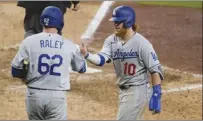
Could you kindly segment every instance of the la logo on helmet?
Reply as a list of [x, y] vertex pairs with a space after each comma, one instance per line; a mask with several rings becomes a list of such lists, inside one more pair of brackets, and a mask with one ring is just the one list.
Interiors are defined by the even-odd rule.
[[49, 18], [44, 18], [44, 21], [45, 25], [49, 25]]

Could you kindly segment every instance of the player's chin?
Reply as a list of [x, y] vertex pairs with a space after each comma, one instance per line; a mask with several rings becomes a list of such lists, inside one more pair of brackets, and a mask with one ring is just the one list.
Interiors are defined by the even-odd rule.
[[119, 37], [123, 36], [123, 32], [117, 31], [115, 31], [114, 34]]

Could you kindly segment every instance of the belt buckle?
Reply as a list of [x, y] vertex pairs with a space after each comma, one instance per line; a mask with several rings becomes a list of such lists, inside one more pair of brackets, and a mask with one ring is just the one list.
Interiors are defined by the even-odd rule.
[[121, 84], [120, 89], [127, 89], [131, 86], [127, 85], [122, 85]]
[[125, 89], [127, 89], [131, 86], [128, 85], [124, 85]]

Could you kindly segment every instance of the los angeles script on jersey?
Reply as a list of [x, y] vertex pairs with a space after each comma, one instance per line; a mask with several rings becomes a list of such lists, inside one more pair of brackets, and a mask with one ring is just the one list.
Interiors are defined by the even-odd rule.
[[123, 52], [119, 50], [121, 49], [117, 49], [114, 53], [113, 57], [114, 61], [116, 59], [122, 59], [133, 58], [137, 58], [138, 56], [138, 54], [135, 50], [134, 52], [132, 48], [130, 51], [125, 51]]
[[40, 44], [41, 48], [56, 48], [61, 49], [64, 43], [60, 41], [54, 40], [40, 40]]

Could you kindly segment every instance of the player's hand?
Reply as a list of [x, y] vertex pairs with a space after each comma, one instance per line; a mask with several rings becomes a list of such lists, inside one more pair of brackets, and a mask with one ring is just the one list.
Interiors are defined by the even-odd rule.
[[162, 112], [161, 111], [161, 94], [162, 96], [161, 89], [161, 85], [159, 84], [154, 86], [153, 87], [153, 94], [150, 100], [149, 105], [149, 110], [154, 112], [152, 113], [155, 114]]
[[82, 42], [81, 41], [80, 50], [84, 57], [86, 56], [88, 52], [87, 49], [86, 45]]
[[74, 11], [78, 11], [80, 7], [80, 6], [79, 2], [78, 4], [74, 4], [74, 7], [71, 9]]

